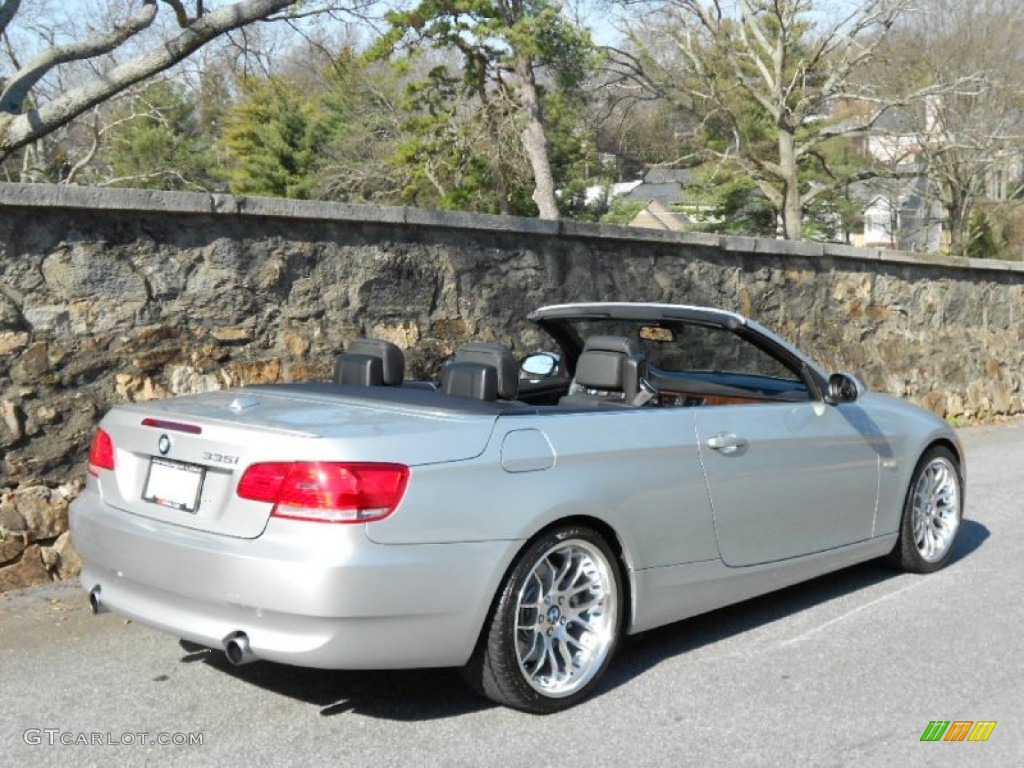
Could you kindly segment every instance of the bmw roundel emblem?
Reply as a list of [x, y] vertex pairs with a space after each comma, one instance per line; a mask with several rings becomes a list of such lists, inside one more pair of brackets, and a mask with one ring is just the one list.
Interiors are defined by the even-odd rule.
[[172, 445], [170, 437], [163, 433], [159, 438], [158, 443], [158, 449], [161, 455], [166, 455], [170, 452]]

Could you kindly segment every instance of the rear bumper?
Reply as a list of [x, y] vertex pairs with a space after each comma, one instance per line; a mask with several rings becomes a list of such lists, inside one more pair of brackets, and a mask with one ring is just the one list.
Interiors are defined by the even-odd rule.
[[240, 539], [203, 533], [139, 517], [109, 508], [91, 485], [71, 506], [72, 538], [85, 563], [81, 579], [86, 590], [99, 585], [103, 605], [116, 613], [190, 641], [219, 649], [228, 634], [246, 632], [256, 657], [301, 666], [342, 669], [399, 668], [460, 665], [468, 661], [500, 579], [522, 542], [508, 541], [417, 545], [380, 545], [367, 540], [365, 526], [331, 525], [272, 519], [259, 539]]

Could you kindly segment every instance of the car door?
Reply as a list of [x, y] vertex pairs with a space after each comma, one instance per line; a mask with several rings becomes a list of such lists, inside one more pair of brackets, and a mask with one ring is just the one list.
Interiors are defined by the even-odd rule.
[[879, 458], [870, 436], [865, 436], [843, 412], [856, 406], [833, 407], [814, 400], [800, 403], [763, 403], [704, 407], [697, 410], [696, 420], [700, 449], [711, 500], [716, 534], [723, 562], [734, 567], [794, 558], [870, 538], [877, 499]]
[[730, 566], [744, 566], [802, 556], [867, 539], [872, 533], [878, 494], [879, 450], [877, 430], [866, 429], [862, 412], [855, 403], [832, 407], [815, 398], [805, 378], [769, 347], [722, 328], [690, 328], [686, 331], [690, 401], [694, 405], [697, 435], [712, 507], [721, 559]]

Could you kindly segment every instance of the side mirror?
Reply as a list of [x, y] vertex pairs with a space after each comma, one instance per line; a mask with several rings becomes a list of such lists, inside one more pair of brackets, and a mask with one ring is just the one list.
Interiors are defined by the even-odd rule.
[[535, 379], [543, 379], [551, 377], [557, 372], [560, 361], [558, 355], [547, 352], [538, 352], [530, 355], [523, 359], [520, 365], [522, 378]]
[[851, 373], [833, 373], [829, 379], [826, 400], [831, 405], [856, 402], [867, 390], [866, 385], [858, 378]]

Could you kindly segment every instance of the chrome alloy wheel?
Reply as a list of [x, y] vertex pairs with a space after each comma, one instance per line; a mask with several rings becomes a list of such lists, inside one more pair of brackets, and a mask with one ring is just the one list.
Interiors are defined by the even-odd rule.
[[940, 456], [933, 459], [921, 472], [913, 492], [912, 511], [912, 527], [914, 544], [922, 559], [930, 563], [940, 560], [944, 557], [955, 539], [960, 522], [960, 485], [957, 470], [947, 458]]
[[550, 548], [537, 560], [525, 579], [517, 597], [514, 629], [516, 652], [519, 667], [530, 686], [543, 695], [556, 698], [568, 696], [582, 688], [599, 672], [615, 641], [617, 624], [617, 581], [612, 572], [614, 566], [596, 545], [581, 539], [568, 539]]

